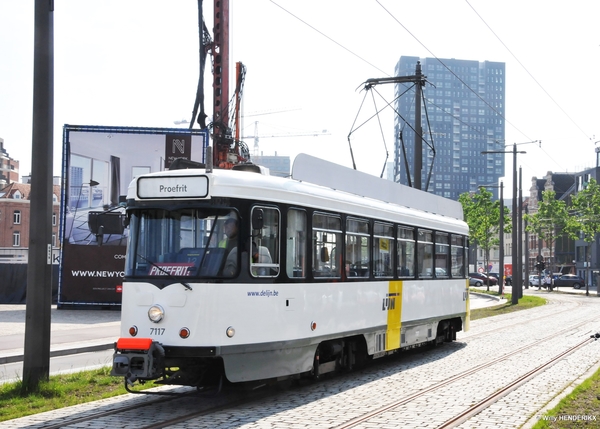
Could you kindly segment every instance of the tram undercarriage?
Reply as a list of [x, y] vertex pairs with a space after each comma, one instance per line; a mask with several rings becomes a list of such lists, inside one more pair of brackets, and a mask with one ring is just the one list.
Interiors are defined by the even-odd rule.
[[[325, 374], [358, 369], [374, 359], [423, 346], [434, 346], [456, 340], [456, 332], [462, 330], [462, 319], [459, 317], [440, 321], [437, 325], [437, 331], [434, 339], [375, 354], [369, 355], [367, 343], [364, 336], [360, 335], [324, 341], [316, 345], [258, 353], [246, 353], [215, 355], [215, 348], [189, 349], [177, 347], [164, 347], [157, 342], [149, 339], [139, 339], [144, 342], [116, 344], [111, 375], [124, 377], [129, 390], [136, 381], [142, 384], [148, 381], [163, 385], [174, 385], [207, 388], [220, 385], [225, 378], [231, 382], [281, 381], [287, 379], [311, 378], [318, 379]], [[285, 374], [280, 368], [284, 357], [290, 361], [285, 364]], [[279, 368], [279, 373], [269, 373], [274, 368]], [[244, 376], [236, 376], [236, 371]], [[144, 344], [145, 349], [139, 344]]]

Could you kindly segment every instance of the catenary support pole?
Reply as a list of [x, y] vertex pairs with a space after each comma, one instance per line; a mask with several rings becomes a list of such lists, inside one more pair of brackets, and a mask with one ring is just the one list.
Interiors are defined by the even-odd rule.
[[523, 269], [523, 215], [522, 183], [522, 170], [519, 166], [519, 177], [518, 204], [518, 252], [519, 266], [518, 264], [519, 272], [519, 278], [522, 279], [520, 286], [518, 290], [519, 299], [523, 297], [523, 281], [527, 281], [523, 275], [524, 270]]
[[499, 247], [500, 245], [499, 254], [499, 290], [499, 294], [503, 296], [504, 279], [505, 275], [504, 274], [504, 208], [503, 187], [503, 183], [501, 180], [500, 185], [500, 218]]
[[529, 206], [529, 202], [525, 207], [525, 215], [526, 213], [525, 220], [523, 225], [524, 231], [524, 273], [525, 289], [529, 289], [529, 277], [530, 273], [529, 268], [529, 260], [530, 260], [529, 256], [530, 252], [529, 245], [529, 237], [527, 229], [528, 223], [526, 219], [529, 212], [528, 208]]
[[49, 375], [50, 351], [50, 331], [52, 295], [52, 245], [53, 132], [53, 0], [35, 0], [34, 63], [33, 111], [32, 138], [32, 168], [30, 206], [29, 255], [27, 273], [26, 312], [23, 369], [23, 389], [27, 391], [35, 390], [40, 381], [47, 379]]
[[518, 219], [517, 210], [517, 163], [516, 144], [513, 144], [513, 166], [512, 215], [512, 268], [513, 272], [512, 287], [512, 296], [511, 303], [516, 305], [518, 302], [518, 291], [521, 286], [521, 280], [518, 268], [518, 238], [517, 223]]
[[417, 80], [415, 86], [415, 139], [414, 162], [414, 188], [421, 190], [422, 188], [422, 159], [423, 153], [421, 107], [421, 75], [422, 75], [420, 62], [417, 62], [415, 74]]

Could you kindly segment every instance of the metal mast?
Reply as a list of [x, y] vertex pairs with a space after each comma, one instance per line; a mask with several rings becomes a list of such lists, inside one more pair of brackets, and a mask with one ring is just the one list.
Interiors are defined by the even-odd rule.
[[[413, 165], [414, 167], [414, 176], [413, 187], [420, 190], [422, 189], [422, 162], [423, 142], [421, 108], [422, 88], [425, 84], [427, 78], [422, 74], [420, 62], [418, 60], [416, 67], [415, 75], [411, 76], [399, 76], [384, 78], [376, 78], [368, 79], [365, 83], [365, 88], [368, 89], [378, 84], [391, 83], [414, 83], [416, 88], [415, 113], [415, 124], [414, 128], [415, 134], [415, 145]], [[410, 172], [407, 171], [408, 181], [410, 184]]]
[[229, 0], [214, 0], [214, 26], [213, 33], [214, 37], [213, 54], [213, 142], [214, 147], [213, 152], [213, 163], [215, 167], [219, 166], [220, 162], [227, 162], [227, 154], [232, 138], [229, 126], [228, 108], [229, 96]]

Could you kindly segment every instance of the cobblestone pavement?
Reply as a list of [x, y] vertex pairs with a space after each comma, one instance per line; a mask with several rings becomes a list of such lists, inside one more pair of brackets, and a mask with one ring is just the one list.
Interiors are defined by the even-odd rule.
[[[363, 371], [342, 375], [307, 386], [285, 390], [277, 396], [264, 401], [227, 409], [170, 426], [176, 428], [333, 428], [353, 418], [378, 409], [410, 394], [420, 391], [455, 374], [489, 361], [491, 357], [505, 355], [525, 345], [537, 343], [526, 354], [520, 353], [490, 364], [486, 369], [456, 384], [436, 390], [407, 403], [393, 408], [354, 427], [363, 428], [434, 428], [474, 403], [571, 346], [600, 331], [600, 300], [595, 294], [591, 296], [550, 293], [529, 289], [526, 294], [539, 295], [549, 299], [548, 305], [524, 311], [472, 321], [470, 331], [459, 334], [457, 341], [435, 349], [408, 353], [381, 362]], [[553, 407], [555, 402], [590, 375], [600, 365], [600, 341], [594, 341], [569, 356], [559, 359], [541, 375], [532, 379], [461, 425], [460, 428], [528, 428], [538, 420], [545, 409]], [[1, 423], [1, 428], [43, 428], [47, 423], [84, 415], [100, 409], [142, 403], [152, 398], [127, 395]], [[141, 424], [139, 413], [129, 413], [127, 417], [108, 417], [89, 422], [63, 426], [68, 428], [137, 427]], [[161, 419], [160, 409], [144, 411], [144, 422]], [[168, 413], [182, 413], [176, 402], [168, 407]], [[543, 342], [552, 332], [563, 332], [557, 338]], [[581, 321], [588, 321], [581, 326], [574, 326]], [[600, 409], [595, 418], [600, 420]]]

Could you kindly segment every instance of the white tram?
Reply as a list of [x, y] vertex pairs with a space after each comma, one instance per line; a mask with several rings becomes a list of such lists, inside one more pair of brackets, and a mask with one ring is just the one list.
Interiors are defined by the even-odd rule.
[[468, 328], [469, 308], [467, 272], [467, 225], [463, 222], [461, 204], [305, 155], [297, 156], [291, 179], [270, 176], [246, 166], [251, 171], [198, 169], [172, 170], [140, 176], [130, 184], [126, 202], [130, 228], [123, 288], [121, 331], [114, 353], [112, 375], [125, 377], [128, 383], [147, 380], [176, 385], [209, 386], [225, 376], [230, 383], [321, 374], [362, 364], [367, 360], [412, 347], [455, 340], [457, 331]]

